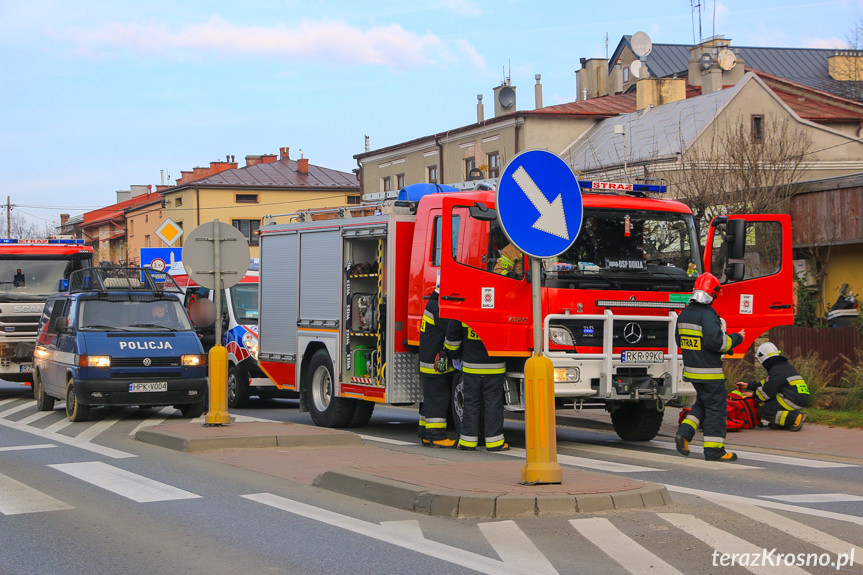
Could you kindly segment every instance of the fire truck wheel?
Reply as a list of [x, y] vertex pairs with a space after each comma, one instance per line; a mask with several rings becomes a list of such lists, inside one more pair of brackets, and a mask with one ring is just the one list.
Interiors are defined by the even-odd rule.
[[655, 400], [650, 401], [628, 402], [618, 402], [610, 414], [614, 428], [621, 439], [628, 441], [650, 441], [657, 435], [663, 420], [664, 411], [657, 411]]
[[461, 425], [463, 417], [464, 408], [463, 389], [463, 382], [460, 375], [453, 381], [450, 408], [447, 423], [448, 427], [454, 430], [457, 436], [461, 433]]
[[369, 421], [373, 413], [375, 406], [374, 402], [360, 400], [356, 400], [354, 412], [348, 427], [361, 427], [366, 425]]
[[71, 422], [79, 422], [89, 420], [89, 406], [81, 404], [77, 399], [74, 383], [74, 379], [70, 378], [67, 384], [66, 395], [66, 404], [65, 408], [67, 417]]
[[250, 390], [247, 377], [241, 378], [239, 370], [236, 366], [230, 366], [228, 371], [227, 390], [228, 408], [243, 408], [248, 406], [249, 402]]
[[333, 370], [332, 363], [326, 350], [320, 349], [313, 355], [306, 373], [305, 387], [308, 394], [307, 400], [310, 414], [315, 424], [324, 427], [346, 427], [351, 423], [356, 407], [356, 401], [351, 399], [334, 397]]
[[40, 411], [51, 411], [54, 409], [55, 399], [46, 394], [38, 371], [33, 371], [33, 388], [37, 409]]

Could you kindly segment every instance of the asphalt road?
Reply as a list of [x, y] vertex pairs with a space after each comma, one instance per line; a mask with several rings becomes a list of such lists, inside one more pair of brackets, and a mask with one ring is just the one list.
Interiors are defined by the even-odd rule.
[[[863, 573], [863, 461], [839, 463], [814, 457], [789, 458], [753, 451], [739, 465], [713, 464], [677, 456], [668, 443], [626, 444], [601, 425], [559, 430], [560, 464], [667, 484], [675, 506], [563, 518], [533, 518], [510, 521], [450, 519], [418, 515], [266, 476], [135, 441], [132, 434], [141, 426], [182, 419], [177, 410], [100, 409], [92, 422], [67, 423], [60, 403], [54, 412], [38, 412], [23, 387], [0, 383], [0, 574], [218, 573], [388, 574], [449, 573], [610, 574], [643, 573]], [[369, 426], [360, 431], [368, 441], [385, 448], [427, 453], [414, 441], [417, 417], [412, 410], [379, 407]], [[308, 414], [298, 414], [295, 402], [274, 399], [234, 413], [238, 417], [311, 423]], [[846, 568], [774, 565], [778, 553], [804, 553], [835, 564], [839, 553], [852, 553], [857, 563]], [[484, 458], [517, 456], [522, 423], [510, 420], [506, 426], [514, 454], [475, 453]], [[751, 566], [721, 566], [722, 553], [757, 553], [766, 567], [753, 567], [754, 556], [736, 558]]]

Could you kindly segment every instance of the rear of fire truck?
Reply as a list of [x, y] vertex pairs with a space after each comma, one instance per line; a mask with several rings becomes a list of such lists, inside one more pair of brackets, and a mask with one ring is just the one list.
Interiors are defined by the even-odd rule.
[[92, 266], [93, 249], [82, 244], [83, 240], [60, 239], [34, 240], [0, 239], [0, 327], [0, 379], [23, 382], [31, 382], [33, 355], [37, 332], [37, 327], [45, 302], [50, 295], [66, 289], [65, 283], [72, 271]]

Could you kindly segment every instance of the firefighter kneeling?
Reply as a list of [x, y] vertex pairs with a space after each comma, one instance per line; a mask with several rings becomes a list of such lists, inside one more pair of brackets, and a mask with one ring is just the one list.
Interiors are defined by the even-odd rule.
[[445, 347], [456, 355], [461, 350], [463, 380], [463, 414], [458, 449], [473, 451], [478, 446], [480, 414], [484, 419], [485, 446], [488, 451], [504, 451], [509, 449], [503, 434], [504, 388], [506, 365], [505, 361], [499, 361], [489, 356], [485, 346], [475, 332], [467, 324], [451, 321], [447, 330]]
[[767, 342], [758, 347], [756, 357], [768, 372], [767, 378], [759, 382], [738, 382], [736, 386], [740, 392], [751, 392], [759, 402], [758, 417], [769, 422], [771, 426], [796, 431], [801, 429], [806, 419], [802, 409], [808, 405], [810, 396], [808, 387], [803, 378], [772, 342]]
[[451, 393], [451, 379], [455, 371], [444, 347], [445, 338], [448, 324], [458, 322], [439, 317], [439, 291], [437, 287], [429, 297], [421, 323], [419, 352], [420, 372], [424, 400], [420, 410], [420, 427], [419, 434], [423, 445], [430, 447], [454, 447], [455, 441], [446, 437], [447, 415]]

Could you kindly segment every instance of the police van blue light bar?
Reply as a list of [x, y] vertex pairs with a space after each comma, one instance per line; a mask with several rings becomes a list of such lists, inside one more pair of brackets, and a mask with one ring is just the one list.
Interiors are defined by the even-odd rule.
[[583, 189], [607, 191], [632, 192], [657, 193], [665, 193], [667, 190], [667, 186], [663, 185], [636, 184], [615, 182], [593, 181], [585, 181], [579, 180], [579, 186]]

